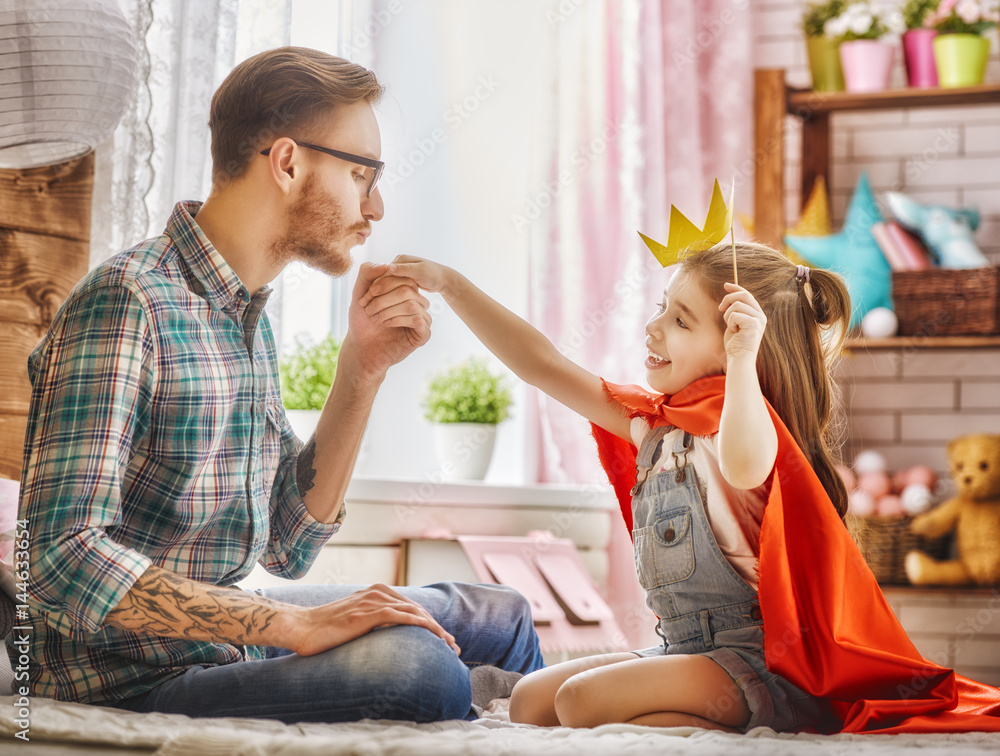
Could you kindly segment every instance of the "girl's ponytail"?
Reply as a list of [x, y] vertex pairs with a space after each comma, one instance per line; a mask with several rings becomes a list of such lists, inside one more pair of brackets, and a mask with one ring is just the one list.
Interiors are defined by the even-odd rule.
[[830, 326], [832, 331], [838, 331], [841, 336], [846, 336], [847, 329], [849, 324], [851, 307], [848, 293], [840, 276], [822, 268], [810, 269], [809, 284], [812, 290], [811, 302], [817, 323], [821, 326]]
[[[757, 358], [757, 371], [763, 394], [781, 418], [810, 463], [840, 516], [845, 517], [849, 495], [836, 467], [834, 452], [840, 441], [834, 421], [838, 399], [832, 375], [833, 363], [839, 358], [849, 325], [850, 299], [843, 281], [838, 275], [823, 269], [801, 269], [779, 252], [767, 246], [750, 243], [737, 243], [736, 250], [740, 284], [750, 291], [766, 313], [768, 320]], [[732, 248], [727, 242], [710, 249], [693, 253], [681, 261], [684, 268], [699, 277], [709, 294], [721, 300], [726, 295], [724, 283], [732, 280]]]

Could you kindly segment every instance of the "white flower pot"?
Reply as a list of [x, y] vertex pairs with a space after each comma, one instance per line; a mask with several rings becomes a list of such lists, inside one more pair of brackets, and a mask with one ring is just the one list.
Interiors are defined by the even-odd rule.
[[496, 432], [496, 425], [475, 423], [440, 423], [434, 425], [436, 453], [442, 474], [447, 479], [481, 480], [485, 478], [492, 456]]
[[321, 410], [286, 410], [286, 414], [294, 432], [299, 439], [305, 442], [312, 436], [315, 431], [319, 418], [321, 414]]

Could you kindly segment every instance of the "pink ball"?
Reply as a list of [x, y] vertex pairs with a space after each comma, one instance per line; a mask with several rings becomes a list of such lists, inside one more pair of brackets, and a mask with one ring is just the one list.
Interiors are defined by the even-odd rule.
[[933, 492], [937, 484], [937, 476], [931, 468], [923, 465], [913, 466], [906, 474], [907, 478], [907, 485], [912, 485], [916, 484], [925, 486]]
[[876, 505], [875, 499], [869, 494], [863, 490], [859, 489], [852, 492], [849, 496], [849, 512], [854, 515], [861, 517], [869, 516], [875, 513]]
[[882, 516], [902, 516], [905, 512], [902, 500], [899, 496], [889, 494], [881, 497], [877, 500], [876, 509], [877, 513]]
[[857, 479], [851, 469], [843, 465], [837, 465], [835, 469], [841, 477], [848, 492], [853, 491], [857, 486]]
[[908, 472], [903, 471], [901, 472], [897, 472], [892, 475], [891, 482], [891, 494], [901, 494], [902, 490], [908, 485]]
[[889, 476], [884, 472], [869, 472], [861, 474], [858, 478], [859, 488], [870, 494], [873, 498], [877, 499], [890, 493], [891, 487]]

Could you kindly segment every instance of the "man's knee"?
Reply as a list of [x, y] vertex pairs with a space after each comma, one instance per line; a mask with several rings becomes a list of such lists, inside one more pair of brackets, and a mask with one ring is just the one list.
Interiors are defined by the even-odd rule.
[[445, 623], [452, 622], [468, 628], [479, 627], [514, 630], [516, 634], [526, 626], [533, 627], [530, 604], [520, 593], [509, 587], [497, 584], [450, 582], [444, 582], [422, 587], [423, 594], [416, 594], [412, 597], [429, 609]]
[[378, 645], [377, 662], [369, 665], [358, 673], [367, 675], [373, 689], [379, 691], [364, 708], [363, 717], [375, 719], [402, 719], [419, 722], [424, 722], [464, 718], [470, 711], [472, 696], [468, 670], [448, 644], [424, 628], [413, 626], [397, 626], [374, 631], [368, 635]]
[[531, 625], [532, 620], [530, 603], [524, 596], [514, 589], [507, 586], [500, 585], [492, 586], [497, 592], [497, 600], [499, 604], [504, 607], [507, 613], [513, 621], [518, 622], [524, 621]]

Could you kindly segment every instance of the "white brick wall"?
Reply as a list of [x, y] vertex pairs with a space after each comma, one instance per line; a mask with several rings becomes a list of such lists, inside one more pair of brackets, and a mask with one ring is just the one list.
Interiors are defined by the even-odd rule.
[[[833, 114], [832, 123], [831, 207], [835, 228], [841, 223], [858, 174], [867, 169], [876, 194], [892, 189], [908, 193], [921, 201], [978, 207], [984, 221], [975, 238], [983, 251], [1000, 263], [1000, 105], [984, 106]], [[754, 0], [755, 67], [785, 67], [790, 85], [809, 86], [810, 80], [800, 22], [806, 0]], [[786, 216], [790, 225], [794, 222], [801, 206], [798, 177], [800, 142], [792, 118], [787, 132]], [[987, 72], [987, 82], [1000, 81], [997, 32], [991, 32], [991, 55]], [[901, 47], [897, 52], [893, 75], [893, 87], [905, 85]]]
[[889, 604], [919, 652], [930, 660], [978, 681], [1000, 686], [1000, 591], [982, 589], [966, 592], [957, 592], [947, 589], [916, 589], [885, 587], [884, 592]]
[[860, 449], [875, 449], [884, 454], [893, 470], [904, 469], [917, 464], [927, 464], [937, 471], [944, 481], [940, 494], [947, 495], [951, 490], [947, 477], [946, 443], [956, 436], [976, 432], [1000, 433], [1000, 347], [959, 349], [928, 349], [912, 348], [855, 350], [845, 355], [836, 371], [845, 410], [847, 442], [842, 456], [849, 462]]
[[[855, 184], [862, 170], [867, 172], [877, 195], [891, 188], [908, 193], [920, 201], [978, 207], [983, 220], [976, 237], [981, 248], [1000, 263], [1000, 105], [899, 110], [833, 114], [831, 125], [831, 211], [835, 228], [839, 228]], [[861, 448], [874, 448], [884, 453], [894, 470], [927, 463], [945, 477], [947, 468], [944, 446], [954, 436], [972, 432], [1000, 432], [1000, 349], [906, 349], [852, 353], [842, 362], [838, 375], [847, 410], [845, 458], [849, 460]], [[810, 81], [800, 20], [806, 0], [755, 0], [756, 67], [785, 67], [789, 84], [809, 87]], [[801, 132], [797, 118], [786, 119], [786, 219], [791, 226], [800, 210], [799, 184]], [[1000, 61], [995, 30], [986, 81], [1000, 81]], [[902, 50], [898, 50], [892, 86], [903, 86]]]

